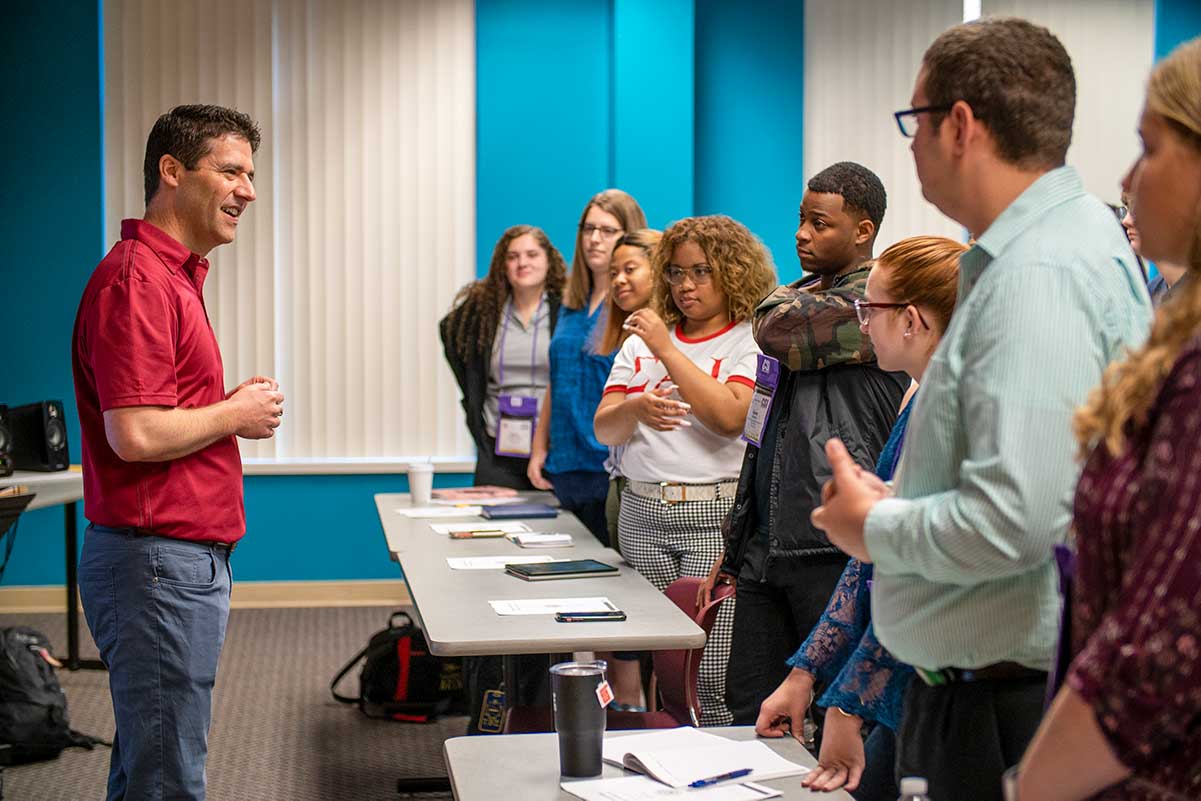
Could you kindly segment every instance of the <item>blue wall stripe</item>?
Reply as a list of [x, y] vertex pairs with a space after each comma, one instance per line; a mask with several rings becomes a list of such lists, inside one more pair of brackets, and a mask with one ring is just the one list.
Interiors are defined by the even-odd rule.
[[574, 0], [568, 4], [541, 0], [478, 0], [476, 7], [477, 64], [477, 260], [479, 274], [486, 272], [494, 244], [508, 226], [529, 223], [543, 228], [570, 264], [579, 214], [587, 198], [609, 185], [611, 79], [610, 52], [611, 3], [607, 0]]
[[765, 241], [774, 256], [782, 281], [794, 280], [800, 273], [793, 237], [797, 211], [804, 188], [802, 161], [804, 38], [804, 4], [787, 0], [768, 0], [738, 4], [716, 0], [696, 0], [696, 211], [703, 214], [722, 213], [738, 219]]
[[692, 0], [615, 0], [613, 57], [614, 91], [613, 117], [612, 184], [631, 193], [639, 201], [652, 227], [663, 228], [671, 221], [693, 214], [694, 206], [694, 24]]

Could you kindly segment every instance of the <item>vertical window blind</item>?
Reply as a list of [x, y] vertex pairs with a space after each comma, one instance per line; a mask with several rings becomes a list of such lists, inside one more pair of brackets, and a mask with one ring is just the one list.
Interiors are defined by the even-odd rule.
[[180, 103], [213, 103], [238, 108], [259, 121], [264, 140], [255, 158], [257, 200], [240, 223], [237, 242], [214, 250], [204, 295], [223, 354], [229, 387], [255, 373], [274, 374], [286, 396], [284, 424], [272, 440], [241, 443], [250, 462], [376, 464], [428, 457], [450, 464], [474, 459], [452, 376], [443, 362], [436, 325], [459, 287], [474, 277], [475, 180], [474, 7], [470, 0], [205, 0], [105, 0], [106, 229], [111, 242], [119, 236], [120, 219], [143, 215], [142, 164], [146, 135], [157, 116]]
[[923, 199], [909, 146], [911, 141], [901, 136], [892, 113], [909, 107], [915, 79], [924, 51], [941, 31], [963, 20], [963, 0], [932, 0], [920, 3], [880, 3], [873, 0], [813, 0], [805, 5], [805, 56], [804, 167], [806, 180], [835, 161], [856, 161], [878, 174], [888, 195], [888, 207], [877, 240], [876, 254], [899, 239], [920, 234], [943, 235], [962, 240], [964, 230]]
[[[932, 0], [926, 3], [878, 3], [871, 0], [812, 0], [806, 4], [804, 164], [807, 177], [838, 160], [859, 161], [879, 174], [889, 195], [889, 207], [878, 241], [877, 251], [902, 238], [920, 234], [940, 234], [963, 239], [964, 231], [922, 198], [907, 140], [900, 136], [890, 113], [907, 108], [923, 52], [940, 32], [962, 20], [967, 6], [962, 0]], [[1076, 123], [1067, 162], [1079, 169], [1087, 190], [1113, 203], [1119, 198], [1118, 181], [1140, 150], [1135, 132], [1145, 82], [1153, 60], [1153, 0], [983, 0], [977, 4], [984, 15], [1023, 17], [1045, 26], [1060, 38], [1072, 59], [1077, 81]]]
[[983, 0], [982, 12], [996, 16], [1018, 16], [1049, 28], [1061, 41], [1071, 57], [1077, 84], [1076, 114], [1068, 163], [1078, 168], [1086, 189], [1106, 202], [1119, 203], [1120, 196], [1119, 182], [1141, 150], [1136, 131], [1146, 83], [1154, 60], [1154, 0], [1089, 0], [1088, 4], [1070, 0]]

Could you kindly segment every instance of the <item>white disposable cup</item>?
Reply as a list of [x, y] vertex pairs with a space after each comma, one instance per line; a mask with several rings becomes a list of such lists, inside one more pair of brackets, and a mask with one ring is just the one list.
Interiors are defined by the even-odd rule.
[[413, 463], [408, 466], [408, 479], [412, 505], [418, 507], [429, 506], [431, 498], [434, 469], [431, 463], [425, 463]]

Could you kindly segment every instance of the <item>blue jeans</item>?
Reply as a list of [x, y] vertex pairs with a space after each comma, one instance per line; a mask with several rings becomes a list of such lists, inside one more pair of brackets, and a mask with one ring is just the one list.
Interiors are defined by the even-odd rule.
[[217, 546], [154, 536], [139, 536], [128, 530], [89, 525], [80, 561], [80, 590], [87, 622], [108, 671], [116, 724], [106, 801], [204, 800], [205, 770], [212, 691], [228, 618], [231, 578], [228, 550]]

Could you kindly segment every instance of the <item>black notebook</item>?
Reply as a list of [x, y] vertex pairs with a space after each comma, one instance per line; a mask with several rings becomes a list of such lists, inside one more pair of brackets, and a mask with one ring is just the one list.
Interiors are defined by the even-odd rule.
[[610, 576], [617, 575], [619, 571], [616, 567], [591, 559], [556, 562], [521, 564], [510, 564], [505, 567], [507, 573], [528, 581], [536, 581], [588, 577]]
[[487, 519], [498, 520], [549, 518], [555, 518], [558, 514], [558, 509], [544, 504], [509, 504], [503, 505], [484, 506], [480, 515]]

